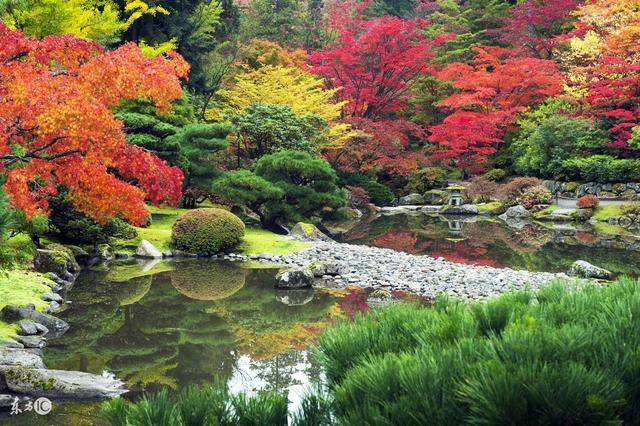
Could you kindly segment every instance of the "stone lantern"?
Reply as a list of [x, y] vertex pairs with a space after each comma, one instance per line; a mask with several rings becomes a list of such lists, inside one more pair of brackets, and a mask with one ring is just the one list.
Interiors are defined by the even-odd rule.
[[460, 185], [451, 185], [445, 189], [450, 192], [450, 196], [448, 205], [453, 206], [460, 206], [464, 204], [463, 199], [462, 192], [464, 189], [464, 187]]

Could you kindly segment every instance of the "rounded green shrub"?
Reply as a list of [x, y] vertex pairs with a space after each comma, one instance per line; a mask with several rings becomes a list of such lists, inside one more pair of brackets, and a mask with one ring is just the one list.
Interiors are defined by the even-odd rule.
[[503, 181], [506, 177], [507, 174], [505, 170], [497, 168], [489, 170], [483, 175], [483, 176], [487, 179], [494, 182], [499, 182]]
[[203, 208], [190, 211], [180, 216], [173, 225], [171, 241], [174, 248], [192, 253], [203, 254], [214, 254], [234, 248], [241, 242], [245, 231], [245, 225], [237, 216], [225, 210], [216, 208]]

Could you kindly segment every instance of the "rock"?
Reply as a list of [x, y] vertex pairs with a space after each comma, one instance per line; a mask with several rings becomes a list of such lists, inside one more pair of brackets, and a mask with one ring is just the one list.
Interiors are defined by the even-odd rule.
[[110, 262], [115, 259], [115, 256], [113, 250], [110, 245], [106, 244], [100, 244], [96, 246], [94, 254], [100, 261], [105, 262]]
[[580, 222], [587, 222], [593, 215], [593, 209], [576, 209], [573, 213], [572, 215], [575, 219], [576, 220]]
[[63, 298], [59, 295], [55, 293], [46, 293], [42, 295], [42, 299], [45, 301], [54, 301], [59, 303], [63, 302]]
[[573, 263], [568, 273], [569, 275], [584, 278], [609, 279], [612, 277], [612, 273], [607, 270], [593, 265], [583, 260], [579, 260]]
[[276, 299], [280, 302], [288, 306], [301, 306], [306, 304], [313, 300], [314, 294], [313, 288], [305, 288], [301, 289], [276, 289]]
[[337, 263], [320, 263], [313, 265], [312, 270], [315, 277], [321, 277], [326, 275], [333, 276], [342, 275], [345, 268], [341, 265]]
[[510, 219], [516, 219], [520, 220], [531, 217], [531, 213], [527, 209], [520, 205], [519, 205], [508, 208], [506, 212], [498, 217], [506, 222]]
[[292, 289], [307, 288], [312, 286], [314, 275], [312, 271], [308, 269], [288, 269], [277, 274], [276, 279], [277, 283], [275, 287], [287, 289]]
[[40, 353], [31, 349], [14, 349], [10, 348], [8, 349], [0, 350], [0, 368], [6, 366], [19, 366], [29, 368], [35, 368], [42, 369], [46, 368], [43, 361]]
[[75, 259], [79, 262], [85, 263], [89, 260], [90, 256], [88, 252], [82, 248], [78, 246], [73, 245], [70, 245], [66, 246], [71, 252]]
[[441, 214], [446, 215], [477, 215], [479, 211], [477, 205], [467, 204], [457, 206], [445, 206], [440, 210]]
[[162, 253], [154, 246], [149, 241], [145, 240], [141, 240], [135, 252], [135, 256], [141, 258], [158, 259], [162, 259], [163, 257]]
[[417, 193], [413, 193], [403, 197], [400, 197], [398, 203], [400, 206], [417, 205], [423, 205], [425, 204], [425, 200], [423, 196]]
[[430, 190], [424, 193], [424, 203], [428, 205], [443, 205], [447, 204], [449, 199], [450, 195], [447, 191], [441, 190]]
[[57, 312], [61, 310], [61, 306], [58, 302], [54, 301], [51, 301], [48, 308], [46, 308], [44, 312], [48, 314], [56, 313]]
[[39, 272], [53, 272], [59, 277], [63, 277], [70, 273], [74, 274], [80, 272], [80, 267], [76, 260], [69, 251], [64, 250], [42, 249], [38, 249], [34, 262], [35, 269]]
[[123, 387], [124, 383], [111, 377], [101, 376], [83, 372], [26, 368], [21, 367], [0, 368], [0, 375], [4, 376], [7, 388], [12, 392], [40, 397], [45, 397], [53, 399], [69, 399], [73, 400], [86, 399], [97, 399], [115, 397], [128, 391]]
[[329, 237], [320, 231], [315, 225], [307, 223], [299, 222], [290, 230], [289, 235], [291, 236], [300, 239], [312, 241], [316, 240], [327, 241], [333, 241]]
[[40, 349], [45, 347], [47, 344], [46, 338], [39, 336], [21, 336], [12, 336], [16, 341], [20, 343], [26, 348], [36, 348]]
[[36, 323], [30, 320], [22, 320], [18, 322], [18, 326], [20, 327], [19, 334], [25, 336], [34, 335], [38, 334], [38, 328], [36, 327]]
[[37, 311], [33, 305], [30, 305], [26, 307], [19, 307], [12, 305], [6, 305], [0, 312], [0, 317], [7, 322], [15, 322], [24, 319], [29, 319], [44, 326], [52, 332], [57, 333], [62, 333], [68, 330], [69, 326], [65, 321], [47, 314], [44, 314]]
[[20, 349], [24, 348], [24, 346], [14, 341], [4, 341], [0, 340], [0, 351], [7, 349]]

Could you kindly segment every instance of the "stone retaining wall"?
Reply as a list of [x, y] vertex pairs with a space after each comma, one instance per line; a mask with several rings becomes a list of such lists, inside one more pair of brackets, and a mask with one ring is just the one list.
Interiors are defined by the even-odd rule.
[[594, 182], [583, 183], [575, 182], [564, 182], [547, 180], [549, 181], [544, 181], [545, 186], [555, 195], [570, 198], [577, 198], [588, 194], [597, 196], [603, 199], [613, 199], [640, 200], [640, 183], [614, 183], [602, 184]]

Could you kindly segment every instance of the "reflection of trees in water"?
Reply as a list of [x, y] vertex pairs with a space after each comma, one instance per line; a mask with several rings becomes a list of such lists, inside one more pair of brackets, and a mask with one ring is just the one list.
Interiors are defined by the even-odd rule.
[[607, 243], [611, 236], [599, 235], [595, 230], [583, 229], [579, 231], [555, 230], [535, 223], [526, 225], [521, 229], [510, 228], [501, 222], [479, 218], [468, 222], [462, 221], [460, 230], [453, 232], [447, 221], [437, 216], [423, 215], [396, 215], [394, 216], [383, 216], [361, 223], [344, 236], [346, 241], [389, 248], [415, 254], [428, 254], [436, 257], [441, 256], [448, 260], [463, 263], [544, 271], [565, 271], [576, 259], [584, 259], [619, 273], [638, 274], [627, 259], [640, 259], [640, 253], [622, 249], [608, 248]]
[[[176, 264], [176, 270], [133, 279], [122, 283], [105, 282], [106, 272], [93, 272], [81, 275], [70, 296], [73, 301], [72, 307], [61, 316], [72, 325], [68, 333], [53, 343], [45, 352], [50, 367], [84, 370], [99, 373], [105, 370], [113, 372], [134, 390], [155, 390], [161, 386], [179, 387], [187, 384], [209, 382], [214, 375], [227, 380], [233, 373], [238, 357], [244, 354], [261, 355], [258, 366], [274, 370], [264, 377], [278, 377], [279, 383], [285, 383], [288, 370], [287, 362], [293, 362], [295, 357], [281, 357], [274, 365], [267, 362], [284, 352], [306, 348], [325, 325], [335, 300], [327, 294], [316, 294], [310, 302], [302, 306], [287, 306], [277, 301], [273, 281], [276, 271], [244, 271], [238, 267], [199, 262]], [[184, 294], [200, 299], [188, 298]]]

